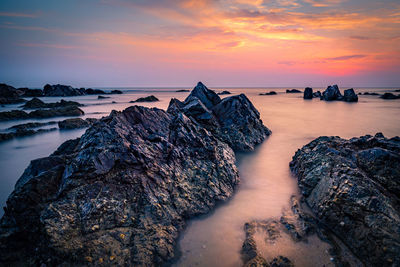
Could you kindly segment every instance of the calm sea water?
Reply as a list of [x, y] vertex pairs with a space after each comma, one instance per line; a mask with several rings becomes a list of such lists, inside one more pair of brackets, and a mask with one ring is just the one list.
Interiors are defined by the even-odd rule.
[[[298, 194], [296, 179], [290, 173], [288, 165], [295, 151], [318, 136], [331, 135], [347, 138], [380, 132], [389, 138], [400, 134], [400, 100], [383, 100], [375, 96], [359, 96], [359, 103], [330, 102], [320, 101], [319, 99], [303, 100], [301, 94], [288, 94], [284, 93], [287, 88], [216, 88], [215, 91], [229, 90], [234, 94], [245, 93], [260, 112], [264, 124], [272, 130], [273, 134], [253, 152], [237, 154], [237, 160], [241, 178], [241, 182], [232, 198], [227, 202], [219, 206], [210, 214], [191, 220], [178, 242], [182, 255], [175, 266], [241, 266], [240, 250], [244, 238], [243, 223], [257, 219], [279, 218], [283, 209], [288, 208], [290, 195]], [[31, 160], [49, 155], [64, 141], [82, 135], [85, 130], [57, 131], [12, 140], [0, 143], [0, 205], [4, 206], [8, 196], [14, 188], [15, 183]], [[122, 110], [131, 105], [129, 101], [152, 94], [159, 98], [160, 102], [142, 104], [149, 107], [167, 108], [170, 98], [174, 97], [184, 101], [189, 92], [175, 92], [178, 88], [133, 88], [124, 90], [124, 95], [113, 95], [108, 99], [98, 100], [96, 96], [68, 97], [68, 100], [77, 101], [86, 105], [82, 108], [85, 112], [84, 118], [89, 117], [99, 118], [108, 114], [112, 110]], [[329, 264], [329, 256], [326, 251], [328, 245], [312, 237], [307, 244], [294, 242], [288, 237], [283, 237], [275, 246], [266, 248], [260, 246], [263, 255], [269, 260], [278, 255], [283, 255], [293, 260], [296, 266], [304, 266]], [[398, 88], [355, 88], [356, 92], [389, 92]], [[0, 122], [1, 132], [13, 125], [29, 121]], [[267, 96], [259, 96], [259, 92], [267, 92], [273, 90], [279, 95]], [[57, 97], [41, 98], [46, 102], [53, 102], [62, 99]], [[15, 109], [18, 105], [0, 107], [0, 111]], [[28, 120], [31, 121], [56, 121], [64, 118], [53, 118], [44, 120]]]

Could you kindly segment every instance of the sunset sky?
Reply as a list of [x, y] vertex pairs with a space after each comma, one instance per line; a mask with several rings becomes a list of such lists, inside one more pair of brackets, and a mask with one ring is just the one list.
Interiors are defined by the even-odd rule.
[[191, 86], [200, 80], [211, 86], [293, 86], [324, 86], [334, 83], [344, 86], [400, 86], [400, 0], [377, 1], [369, 0], [198, 0], [137, 0], [24, 0], [0, 0], [0, 81], [16, 86], [42, 87], [46, 83], [61, 83], [76, 86], [111, 87], [128, 86]]

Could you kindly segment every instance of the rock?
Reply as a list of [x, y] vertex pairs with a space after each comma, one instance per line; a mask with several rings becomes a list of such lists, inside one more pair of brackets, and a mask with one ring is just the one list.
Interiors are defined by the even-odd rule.
[[297, 89], [288, 89], [287, 88], [286, 93], [301, 93], [303, 92]]
[[223, 91], [218, 93], [218, 95], [229, 95], [232, 93], [230, 92], [225, 90]]
[[322, 95], [320, 91], [316, 91], [318, 92], [315, 92], [311, 95], [315, 98], [321, 98]]
[[190, 92], [190, 90], [186, 89], [181, 89], [179, 90], [174, 91], [176, 92]]
[[35, 97], [25, 103], [22, 107], [25, 109], [33, 109], [42, 108], [46, 108], [46, 104], [41, 100]]
[[17, 89], [23, 92], [21, 96], [24, 97], [42, 97], [43, 95], [43, 91], [40, 89], [35, 89], [23, 88], [19, 88]]
[[83, 88], [80, 89], [74, 88], [70, 86], [57, 84], [58, 85], [52, 85], [46, 84], [43, 90], [44, 96], [74, 96], [85, 95], [85, 89]]
[[29, 101], [26, 102], [22, 107], [25, 109], [32, 109], [51, 108], [63, 107], [74, 106], [83, 106], [83, 105], [77, 102], [71, 101], [66, 101], [62, 99], [61, 100], [60, 102], [50, 103], [46, 103], [39, 99], [35, 97]]
[[[368, 92], [364, 92], [363, 95], [381, 95], [379, 93], [371, 92], [372, 93]], [[358, 94], [361, 95], [361, 93]]]
[[[194, 119], [198, 123], [210, 131], [221, 140], [229, 145], [236, 151], [246, 151], [253, 150], [256, 145], [261, 143], [271, 132], [268, 128], [264, 126], [260, 118], [260, 114], [244, 94], [227, 97], [221, 101], [218, 95], [206, 87], [200, 82], [193, 90], [191, 94], [182, 102], [176, 99], [172, 99], [168, 108], [168, 112], [175, 114], [178, 112], [182, 112], [187, 116]], [[204, 103], [208, 103], [208, 108]]]
[[133, 101], [130, 101], [130, 103], [145, 102], [155, 102], [159, 101], [159, 99], [153, 95], [152, 95], [145, 97], [141, 97]]
[[344, 91], [343, 100], [347, 102], [358, 102], [358, 97], [355, 93], [353, 88], [345, 90]]
[[124, 93], [120, 90], [113, 90], [109, 93], [112, 94], [122, 94]]
[[244, 264], [244, 267], [268, 267], [270, 266], [266, 260], [261, 256], [259, 255], [257, 255], [249, 261]]
[[42, 123], [38, 122], [34, 122], [21, 124], [15, 125], [7, 129], [12, 130], [25, 130], [37, 128], [45, 126], [52, 125], [58, 123], [55, 121], [49, 121], [51, 122]]
[[52, 131], [57, 130], [57, 128], [41, 129], [35, 130], [31, 129], [27, 129], [19, 128], [14, 132], [2, 133], [0, 133], [0, 142], [8, 140], [19, 137], [29, 136], [41, 133], [49, 132]]
[[159, 266], [166, 263], [175, 256], [174, 251], [179, 232], [184, 228], [185, 220], [199, 214], [207, 213], [216, 203], [231, 196], [238, 181], [238, 174], [235, 164], [235, 156], [231, 148], [183, 114], [172, 115], [160, 109], [132, 106], [121, 112], [114, 111], [94, 124], [80, 139], [67, 141], [51, 156], [33, 161], [20, 178], [8, 200], [4, 215], [0, 223], [0, 261], [6, 265], [34, 262], [38, 265], [49, 262], [53, 265], [76, 266], [101, 262], [106, 265]]
[[98, 98], [99, 99], [107, 99], [111, 97], [108, 97], [99, 95]]
[[306, 99], [312, 99], [314, 97], [313, 94], [313, 89], [309, 87], [306, 87], [304, 91], [304, 95], [303, 98]]
[[273, 259], [270, 263], [270, 267], [294, 267], [294, 265], [288, 258], [281, 256], [278, 257]]
[[75, 129], [84, 128], [88, 127], [94, 123], [98, 119], [93, 119], [87, 118], [89, 119], [84, 120], [80, 118], [71, 118], [73, 119], [68, 119], [61, 121], [58, 122], [58, 125], [60, 129]]
[[54, 108], [48, 109], [41, 109], [33, 111], [29, 113], [26, 112], [21, 110], [14, 110], [10, 111], [0, 112], [0, 121], [15, 120], [21, 119], [40, 118], [46, 118], [62, 116], [77, 116], [84, 115], [84, 112], [76, 106], [67, 106], [65, 107]]
[[26, 101], [27, 100], [22, 99], [15, 88], [6, 84], [0, 84], [0, 104], [13, 104], [22, 103]]
[[400, 92], [400, 89], [396, 89], [396, 90], [393, 91], [395, 92]]
[[397, 96], [391, 93], [385, 93], [379, 98], [386, 99], [391, 99], [389, 100], [395, 99], [399, 99], [400, 97], [400, 95], [397, 95]]
[[270, 92], [263, 93], [259, 93], [259, 95], [276, 95], [278, 94], [274, 91], [270, 91]]
[[326, 227], [349, 247], [354, 254], [367, 266], [400, 266], [400, 211], [399, 207], [400, 199], [400, 137], [387, 139], [380, 133], [373, 136], [368, 135], [347, 140], [336, 137], [319, 137], [296, 152], [290, 165], [291, 170], [297, 176], [300, 189], [305, 200], [321, 225]]
[[89, 89], [83, 89], [85, 90], [85, 94], [89, 95], [102, 94], [106, 94], [103, 90], [97, 89], [87, 88]]
[[321, 100], [329, 101], [338, 100], [342, 100], [343, 98], [337, 85], [332, 85], [334, 86], [328, 86], [326, 90], [322, 93]]

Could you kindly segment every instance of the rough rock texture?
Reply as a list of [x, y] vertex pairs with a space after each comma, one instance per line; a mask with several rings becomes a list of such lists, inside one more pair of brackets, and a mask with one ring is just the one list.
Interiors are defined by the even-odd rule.
[[306, 87], [304, 91], [304, 93], [303, 98], [306, 99], [312, 99], [313, 97], [313, 89], [309, 87]]
[[369, 135], [348, 140], [337, 137], [319, 137], [296, 152], [290, 165], [291, 169], [298, 178], [298, 183], [305, 200], [321, 224], [325, 226], [344, 242], [361, 261], [368, 266], [400, 266], [400, 260], [400, 137], [388, 139], [381, 134], [373, 136]]
[[288, 89], [287, 88], [286, 93], [301, 93], [303, 92], [297, 89]]
[[145, 97], [141, 97], [133, 101], [130, 101], [130, 103], [143, 102], [155, 102], [159, 101], [159, 99], [153, 95], [152, 95]]
[[169, 113], [159, 109], [133, 106], [121, 112], [116, 111], [94, 123], [81, 138], [65, 142], [51, 156], [32, 161], [17, 183], [14, 191], [8, 199], [5, 214], [0, 222], [0, 264], [16, 265], [20, 264], [52, 266], [56, 265], [71, 266], [81, 265], [160, 266], [174, 257], [174, 248], [179, 232], [183, 229], [186, 219], [207, 212], [219, 201], [228, 199], [239, 179], [233, 150], [201, 125], [181, 112]]
[[14, 110], [10, 111], [0, 112], [0, 121], [15, 120], [21, 119], [38, 118], [46, 118], [64, 116], [77, 116], [84, 115], [84, 112], [76, 106], [67, 106], [65, 107], [56, 108], [48, 109], [41, 109], [33, 111], [29, 113], [26, 112], [21, 110]]
[[338, 100], [342, 100], [343, 98], [343, 97], [337, 85], [332, 85], [334, 86], [328, 86], [326, 90], [322, 93], [321, 100], [329, 101]]
[[191, 94], [182, 102], [176, 99], [171, 99], [167, 112], [174, 114], [182, 112], [210, 131], [221, 140], [225, 142], [237, 151], [244, 151], [253, 150], [256, 145], [261, 143], [271, 132], [268, 128], [264, 126], [260, 118], [260, 114], [244, 94], [228, 97], [221, 100], [215, 92], [209, 89], [200, 82], [193, 90]]
[[45, 96], [74, 96], [85, 95], [85, 89], [83, 88], [80, 89], [74, 88], [70, 86], [57, 84], [58, 85], [52, 85], [46, 84], [44, 87], [43, 92]]
[[85, 120], [84, 120], [80, 118], [71, 118], [73, 119], [68, 119], [61, 121], [58, 122], [58, 125], [60, 129], [73, 129], [84, 128], [88, 127], [94, 123], [94, 122], [98, 120], [94, 119], [91, 119], [89, 118]]
[[26, 101], [27, 100], [22, 99], [15, 88], [6, 84], [0, 84], [0, 104], [11, 104], [22, 103]]
[[320, 91], [316, 91], [318, 92], [315, 92], [312, 94], [314, 98], [321, 98], [322, 95]]
[[61, 100], [60, 102], [50, 103], [46, 103], [39, 99], [35, 97], [25, 103], [22, 107], [25, 109], [31, 109], [50, 108], [62, 107], [71, 106], [83, 106], [83, 105], [77, 102], [71, 101], [66, 101], [62, 99]]
[[358, 97], [354, 91], [354, 89], [352, 88], [350, 89], [344, 90], [343, 100], [347, 102], [358, 102]]

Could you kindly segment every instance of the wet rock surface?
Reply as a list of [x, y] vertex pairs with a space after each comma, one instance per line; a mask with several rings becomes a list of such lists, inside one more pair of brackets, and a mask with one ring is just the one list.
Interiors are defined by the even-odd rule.
[[73, 119], [68, 119], [61, 121], [58, 122], [58, 125], [60, 129], [75, 129], [84, 128], [88, 127], [94, 123], [98, 119], [87, 118], [89, 119], [84, 120], [80, 118], [71, 118]]
[[320, 225], [332, 232], [335, 239], [340, 239], [366, 266], [396, 266], [400, 265], [400, 173], [400, 137], [388, 139], [381, 134], [373, 136], [368, 135], [348, 140], [337, 137], [319, 137], [296, 152], [290, 167], [297, 177], [299, 186], [307, 204], [315, 215]]
[[[133, 106], [121, 112], [112, 111], [110, 115], [95, 122], [81, 138], [65, 142], [51, 156], [32, 161], [17, 183], [14, 191], [8, 199], [5, 214], [0, 222], [0, 260], [1, 264], [55, 265], [74, 266], [78, 265], [159, 266], [174, 258], [176, 240], [187, 219], [210, 211], [216, 203], [230, 197], [239, 179], [232, 148], [195, 120], [181, 112], [170, 113], [159, 109]], [[244, 114], [243, 120], [248, 119]]]
[[0, 112], [0, 121], [17, 120], [21, 119], [40, 118], [47, 118], [65, 116], [79, 116], [84, 115], [84, 113], [81, 109], [76, 106], [68, 106], [64, 107], [47, 109], [41, 109], [32, 111], [28, 113], [24, 111], [20, 110], [14, 110], [10, 111]]
[[27, 128], [19, 128], [12, 132], [2, 133], [0, 133], [0, 142], [2, 141], [6, 141], [15, 138], [20, 137], [29, 136], [37, 134], [44, 133], [56, 130], [58, 129], [56, 128], [38, 129], [38, 130]]
[[41, 100], [38, 98], [35, 97], [25, 103], [22, 107], [25, 109], [32, 109], [51, 108], [63, 107], [72, 106], [83, 106], [83, 105], [77, 102], [73, 101], [66, 101], [62, 99], [61, 98], [60, 102], [50, 103], [46, 103]]

